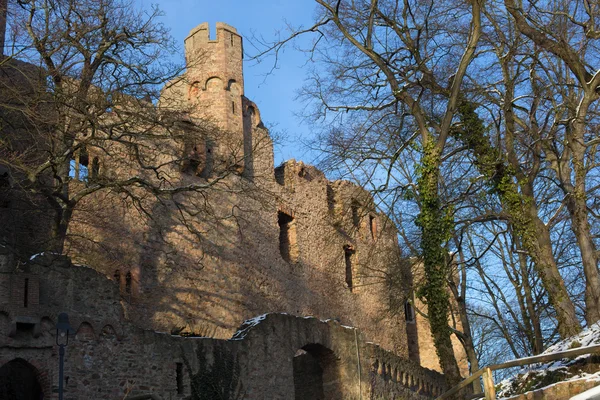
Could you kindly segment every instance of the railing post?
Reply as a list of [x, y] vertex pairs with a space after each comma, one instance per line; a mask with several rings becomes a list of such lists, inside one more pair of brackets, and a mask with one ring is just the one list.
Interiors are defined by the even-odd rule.
[[484, 368], [482, 379], [483, 378], [484, 391], [486, 400], [496, 400], [496, 396], [493, 377], [491, 369], [488, 367]]

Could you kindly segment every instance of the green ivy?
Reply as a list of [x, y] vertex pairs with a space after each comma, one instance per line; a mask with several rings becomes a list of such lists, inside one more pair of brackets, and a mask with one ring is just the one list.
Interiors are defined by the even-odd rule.
[[439, 152], [433, 142], [423, 146], [421, 164], [418, 170], [419, 176], [417, 182], [420, 198], [420, 212], [416, 220], [416, 225], [421, 229], [421, 246], [424, 268], [425, 281], [416, 294], [424, 300], [427, 305], [431, 330], [434, 334], [434, 342], [438, 355], [441, 360], [454, 355], [441, 353], [447, 350], [452, 350], [451, 337], [451, 331], [448, 325], [448, 314], [450, 307], [447, 280], [450, 272], [449, 267], [448, 253], [444, 245], [451, 237], [454, 225], [452, 209], [442, 207], [438, 191], [440, 172], [439, 166], [441, 161]]

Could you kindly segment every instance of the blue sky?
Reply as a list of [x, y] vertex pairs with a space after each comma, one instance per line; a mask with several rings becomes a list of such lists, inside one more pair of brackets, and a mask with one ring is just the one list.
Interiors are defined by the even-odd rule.
[[[251, 55], [255, 51], [250, 44], [249, 39], [254, 34], [269, 40], [275, 40], [278, 31], [285, 35], [286, 23], [307, 26], [312, 22], [316, 4], [308, 0], [211, 0], [137, 0], [145, 6], [156, 3], [165, 14], [162, 20], [171, 30], [173, 37], [181, 45], [191, 29], [203, 22], [209, 22], [214, 36], [215, 22], [220, 21], [234, 26], [245, 39], [245, 51]], [[247, 59], [244, 64], [245, 95], [258, 105], [263, 121], [274, 131], [284, 133], [281, 142], [275, 146], [275, 164], [279, 165], [282, 161], [292, 158], [300, 159], [310, 162], [313, 157], [304, 149], [299, 140], [309, 135], [309, 131], [294, 114], [304, 106], [295, 99], [296, 93], [301, 86], [306, 75], [304, 70], [305, 56], [300, 52], [288, 47], [280, 60], [279, 67], [269, 76], [264, 75], [273, 67], [273, 59], [268, 59], [259, 64]]]

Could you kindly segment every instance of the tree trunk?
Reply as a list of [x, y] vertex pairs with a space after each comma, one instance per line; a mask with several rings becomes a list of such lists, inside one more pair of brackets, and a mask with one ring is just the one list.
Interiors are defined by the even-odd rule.
[[[533, 332], [533, 338], [530, 338], [530, 342], [532, 349], [534, 355], [540, 354], [544, 349], [543, 342], [543, 336], [539, 316], [536, 310], [531, 286], [529, 282], [529, 274], [526, 257], [522, 252], [518, 252], [518, 256], [522, 279], [522, 283], [527, 312]], [[519, 249], [521, 249], [521, 245], [517, 243]], [[518, 238], [514, 239], [518, 241]]]
[[429, 315], [431, 332], [439, 359], [448, 387], [452, 387], [462, 380], [455, 356], [451, 338], [452, 332], [448, 324], [450, 307], [448, 286], [449, 270], [448, 254], [444, 247], [444, 243], [448, 240], [452, 223], [449, 216], [445, 214], [441, 207], [438, 190], [440, 157], [438, 150], [430, 143], [424, 144], [421, 175], [417, 181], [421, 203], [421, 210], [416, 223], [421, 229], [421, 246], [423, 255], [425, 283], [419, 290], [419, 296], [425, 298]]
[[564, 339], [580, 332], [581, 326], [576, 314], [574, 305], [569, 296], [563, 279], [559, 271], [553, 255], [549, 229], [538, 217], [537, 208], [532, 198], [528, 209], [535, 231], [535, 235], [532, 243], [535, 254], [529, 254], [532, 256], [537, 273], [542, 281], [544, 287], [548, 293], [550, 302], [555, 310], [560, 337]]

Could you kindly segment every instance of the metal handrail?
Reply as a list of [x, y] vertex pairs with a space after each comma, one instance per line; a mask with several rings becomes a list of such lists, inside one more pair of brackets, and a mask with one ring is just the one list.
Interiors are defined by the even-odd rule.
[[[600, 352], [600, 345], [582, 347], [561, 352], [540, 355], [521, 358], [498, 364], [491, 365], [480, 369], [470, 376], [435, 399], [438, 400], [444, 400], [466, 387], [480, 377], [485, 374], [484, 381], [484, 386], [486, 394], [486, 399], [495, 399], [495, 392], [493, 386], [493, 380], [491, 375], [491, 371], [508, 368], [544, 362], [554, 361], [565, 358], [573, 358], [580, 355], [589, 354]], [[488, 397], [488, 391], [494, 392]], [[486, 385], [486, 377], [488, 382]]]

